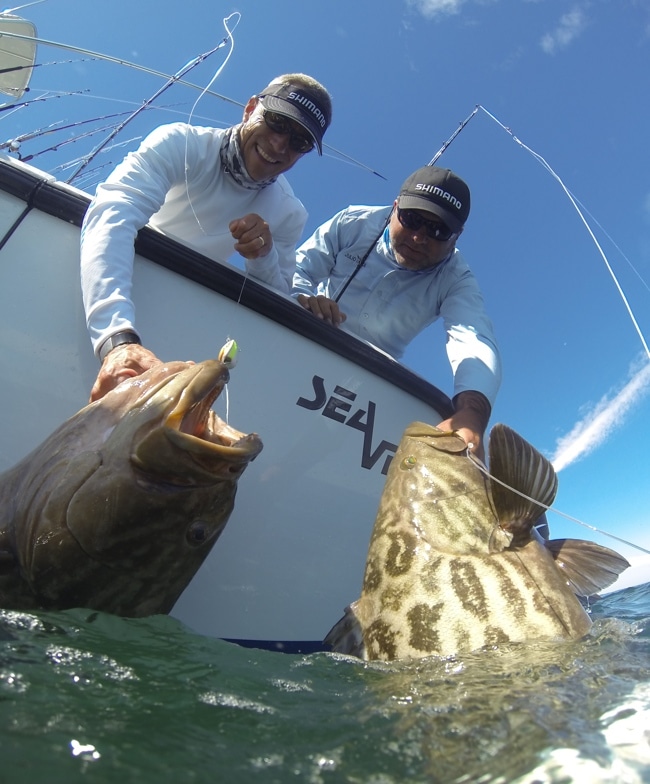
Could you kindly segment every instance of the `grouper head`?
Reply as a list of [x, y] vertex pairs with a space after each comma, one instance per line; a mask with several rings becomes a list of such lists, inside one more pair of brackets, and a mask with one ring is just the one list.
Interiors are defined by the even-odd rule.
[[[4, 552], [4, 571], [0, 576], [0, 603], [4, 606], [62, 608], [80, 606], [136, 617], [169, 611], [221, 534], [233, 509], [238, 479], [263, 446], [257, 434], [245, 435], [224, 422], [210, 409], [229, 378], [228, 367], [217, 359], [198, 363], [170, 362], [122, 383], [103, 398], [79, 411], [28, 457], [0, 479], [0, 496], [11, 497], [9, 519], [5, 510], [0, 527], [0, 550]], [[13, 553], [15, 564], [7, 569], [7, 553]]]

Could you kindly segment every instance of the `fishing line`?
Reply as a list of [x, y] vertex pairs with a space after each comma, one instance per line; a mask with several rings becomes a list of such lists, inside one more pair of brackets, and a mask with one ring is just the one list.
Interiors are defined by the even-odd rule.
[[[91, 56], [93, 58], [120, 65], [151, 75], [167, 80], [171, 80], [175, 78], [174, 76], [119, 58], [79, 47], [39, 38], [6, 31], [0, 32], [0, 38], [6, 37], [33, 42]], [[226, 96], [211, 91], [210, 95], [235, 105], [241, 106], [242, 104]], [[186, 81], [179, 77], [175, 82], [196, 90], [203, 90], [204, 88], [191, 82]]]
[[447, 148], [475, 115], [481, 107], [477, 104], [474, 109], [467, 118], [460, 123], [459, 126], [445, 142], [431, 160], [428, 165], [433, 166], [441, 155], [444, 153]]
[[486, 477], [519, 496], [547, 510], [559, 515], [592, 531], [608, 537], [634, 548], [642, 552], [650, 555], [650, 550], [617, 536], [597, 528], [578, 519], [560, 511], [519, 491], [492, 475], [484, 464], [473, 455], [468, 449], [466, 454], [470, 460]]
[[[172, 76], [163, 72], [140, 65], [121, 58], [115, 57], [98, 52], [33, 36], [29, 36], [7, 31], [1, 31], [0, 38], [7, 37], [23, 40], [70, 51], [80, 54], [87, 55], [92, 58], [127, 67], [146, 74], [169, 80], [174, 79], [176, 83], [202, 92], [239, 107], [242, 108], [246, 105], [229, 97], [215, 92], [183, 79]], [[323, 147], [340, 156], [347, 162], [359, 167], [384, 180], [388, 179], [371, 167], [324, 142]]]
[[[233, 33], [237, 26], [241, 20], [241, 13], [237, 11], [221, 20], [227, 34], [222, 43], [230, 42], [230, 49], [222, 64], [217, 70], [206, 87], [201, 92], [192, 106], [187, 119], [187, 125], [190, 125], [197, 105], [203, 96], [208, 93], [209, 89], [221, 74], [233, 53], [235, 44]], [[188, 129], [186, 129], [185, 139], [184, 162], [185, 190], [189, 205], [195, 220], [199, 228], [204, 235], [208, 236], [208, 232], [204, 228], [194, 208], [189, 188], [188, 173], [188, 147], [189, 143], [188, 134]], [[237, 17], [236, 21], [232, 30], [227, 26], [232, 17]]]
[[[355, 268], [333, 298], [334, 302], [338, 302], [350, 284], [367, 261], [367, 259], [381, 237], [390, 220], [392, 211], [377, 237], [357, 264]], [[467, 118], [460, 123], [459, 126], [443, 144], [442, 146], [427, 165], [432, 167], [439, 158], [478, 111], [480, 105], [477, 105]], [[385, 179], [381, 174], [377, 175]]]
[[[234, 32], [241, 19], [241, 12], [234, 12], [223, 19], [222, 22], [227, 34], [224, 43], [230, 41], [230, 49], [224, 61], [217, 70], [208, 84], [195, 101], [189, 113], [187, 122], [188, 126], [191, 124], [192, 117], [199, 102], [204, 95], [208, 93], [210, 86], [218, 79], [233, 53], [235, 45]], [[184, 158], [185, 190], [189, 206], [191, 210], [197, 225], [202, 233], [206, 236], [210, 236], [202, 224], [195, 210], [190, 192], [188, 176], [188, 147], [189, 143], [188, 130], [186, 128]], [[248, 278], [248, 270], [244, 267], [243, 274], [243, 280], [236, 304], [240, 304], [246, 282]], [[228, 24], [233, 17], [237, 18], [231, 30]]]
[[174, 84], [178, 83], [181, 77], [191, 70], [213, 53], [217, 51], [225, 45], [226, 38], [214, 48], [198, 56], [189, 62], [175, 74], [168, 79], [168, 81], [127, 118], [112, 131], [107, 138], [90, 153], [84, 162], [66, 182], [71, 183], [75, 178], [110, 141], [130, 122], [143, 111], [151, 105], [153, 101]]
[[601, 246], [598, 242], [575, 198], [558, 175], [543, 157], [530, 148], [514, 135], [511, 129], [502, 123], [484, 107], [480, 106], [483, 111], [504, 130], [511, 136], [514, 141], [535, 158], [560, 185], [581, 219], [591, 238], [600, 254], [626, 308], [633, 325], [641, 341], [646, 354], [650, 359], [650, 350], [622, 288]]

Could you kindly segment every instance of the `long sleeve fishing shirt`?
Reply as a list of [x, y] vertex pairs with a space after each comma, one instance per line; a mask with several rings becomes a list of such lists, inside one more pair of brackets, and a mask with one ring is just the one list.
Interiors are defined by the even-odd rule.
[[[297, 251], [297, 266], [291, 294], [322, 295], [334, 300], [354, 273], [353, 278], [339, 300], [339, 306], [347, 317], [341, 328], [357, 335], [399, 360], [414, 336], [439, 318], [443, 319], [447, 337], [446, 348], [454, 379], [454, 395], [470, 390], [479, 391], [493, 404], [501, 382], [501, 362], [492, 324], [486, 313], [482, 295], [475, 277], [457, 248], [447, 260], [433, 267], [419, 271], [408, 270], [398, 264], [391, 250], [387, 222], [391, 207], [350, 206], [322, 225]], [[359, 262], [372, 246], [369, 256], [355, 274]]]
[[81, 283], [88, 328], [95, 352], [114, 333], [124, 330], [137, 331], [134, 306], [131, 296], [135, 238], [139, 229], [148, 223], [215, 261], [226, 262], [234, 253], [234, 240], [228, 228], [229, 222], [255, 212], [268, 222], [273, 239], [273, 248], [267, 256], [245, 262], [246, 269], [252, 276], [283, 292], [289, 292], [295, 267], [295, 252], [307, 219], [306, 210], [283, 175], [262, 189], [252, 190], [239, 185], [221, 168], [220, 149], [224, 130], [175, 123], [158, 127], [142, 143], [138, 150], [130, 153], [98, 189], [83, 222], [81, 240]]

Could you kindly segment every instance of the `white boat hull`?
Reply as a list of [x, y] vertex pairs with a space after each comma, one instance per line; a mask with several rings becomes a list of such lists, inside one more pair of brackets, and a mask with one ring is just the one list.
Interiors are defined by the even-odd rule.
[[[434, 423], [448, 414], [449, 401], [440, 391], [362, 342], [318, 322], [290, 301], [247, 279], [237, 270], [215, 264], [148, 229], [143, 232], [134, 275], [134, 297], [138, 312], [138, 327], [147, 345], [162, 359], [202, 360], [214, 356], [229, 337], [236, 338], [240, 351], [227, 394], [218, 401], [216, 411], [240, 431], [260, 433], [265, 449], [240, 480], [235, 510], [223, 535], [171, 613], [197, 632], [253, 644], [289, 649], [319, 642], [359, 592], [369, 539], [387, 467], [406, 424], [418, 419]], [[87, 335], [79, 285], [79, 221], [89, 197], [17, 162], [0, 160], [0, 360], [3, 368], [0, 401], [3, 412], [0, 471], [8, 469], [85, 403], [99, 367]], [[34, 205], [16, 227], [15, 223], [30, 199]]]

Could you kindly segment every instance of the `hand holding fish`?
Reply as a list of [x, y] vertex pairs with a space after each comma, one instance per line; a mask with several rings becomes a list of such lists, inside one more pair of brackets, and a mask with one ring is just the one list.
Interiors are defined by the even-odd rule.
[[337, 302], [322, 295], [316, 296], [308, 296], [304, 294], [300, 294], [297, 298], [298, 303], [305, 309], [310, 311], [318, 318], [337, 327], [346, 320], [346, 314], [341, 311]]
[[124, 380], [140, 375], [151, 368], [162, 363], [151, 351], [139, 344], [131, 343], [117, 346], [106, 355], [90, 395], [90, 402], [94, 402], [100, 399]]
[[252, 213], [230, 222], [229, 229], [236, 242], [233, 248], [246, 259], [255, 259], [267, 256], [273, 247], [273, 240], [268, 223], [255, 213]]
[[483, 436], [489, 420], [491, 409], [489, 402], [481, 393], [468, 390], [457, 395], [453, 400], [455, 411], [451, 417], [436, 426], [441, 430], [455, 431], [466, 443], [473, 454], [485, 463], [485, 451], [483, 443]]

